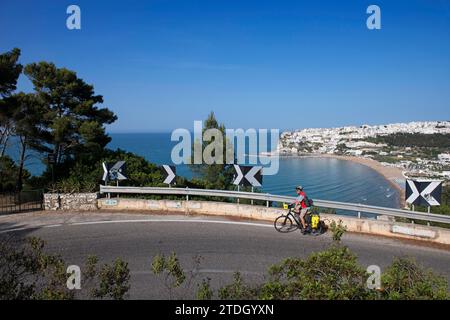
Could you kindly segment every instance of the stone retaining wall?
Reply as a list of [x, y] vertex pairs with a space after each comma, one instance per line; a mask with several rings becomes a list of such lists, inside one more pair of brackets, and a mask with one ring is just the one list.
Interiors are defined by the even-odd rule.
[[99, 197], [99, 193], [45, 193], [44, 196], [44, 210], [83, 210], [97, 210], [98, 208], [97, 200]]

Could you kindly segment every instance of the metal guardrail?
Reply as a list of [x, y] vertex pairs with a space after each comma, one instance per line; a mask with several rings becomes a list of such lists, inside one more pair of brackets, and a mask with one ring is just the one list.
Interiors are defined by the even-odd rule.
[[[196, 196], [217, 197], [243, 199], [265, 201], [268, 207], [270, 202], [285, 202], [290, 203], [294, 201], [295, 197], [275, 195], [264, 193], [259, 193], [225, 190], [200, 189], [180, 188], [148, 187], [104, 186], [100, 185], [100, 193], [117, 194], [141, 194], [164, 195], [174, 195], [185, 196], [188, 201], [190, 196]], [[362, 212], [401, 218], [405, 218], [430, 222], [436, 222], [450, 224], [450, 216], [397, 209], [357, 204], [323, 200], [314, 199], [314, 206], [324, 208], [345, 210], [358, 212], [358, 218]]]

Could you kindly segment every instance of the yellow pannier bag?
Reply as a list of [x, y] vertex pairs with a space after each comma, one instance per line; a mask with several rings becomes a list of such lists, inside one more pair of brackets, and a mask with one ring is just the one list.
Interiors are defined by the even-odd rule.
[[311, 227], [314, 229], [316, 229], [318, 226], [320, 219], [319, 215], [315, 214], [311, 216]]

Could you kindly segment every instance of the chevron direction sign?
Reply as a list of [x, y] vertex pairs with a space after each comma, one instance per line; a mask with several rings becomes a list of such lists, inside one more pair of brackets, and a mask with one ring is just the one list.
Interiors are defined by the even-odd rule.
[[176, 176], [176, 168], [175, 166], [163, 165], [164, 170], [167, 175], [163, 183], [168, 184], [170, 185], [175, 178]]
[[235, 164], [234, 167], [236, 171], [236, 176], [233, 182], [234, 185], [238, 185], [258, 187], [262, 186], [262, 166], [241, 166]]
[[439, 206], [441, 201], [442, 185], [442, 181], [418, 180], [409, 180], [409, 178], [406, 182], [406, 202], [413, 205], [432, 206]]
[[125, 173], [125, 161], [117, 161], [114, 165], [107, 163], [103, 162], [102, 164], [104, 172], [103, 175], [102, 180], [106, 182], [106, 181], [111, 180], [126, 180], [127, 178], [124, 173]]

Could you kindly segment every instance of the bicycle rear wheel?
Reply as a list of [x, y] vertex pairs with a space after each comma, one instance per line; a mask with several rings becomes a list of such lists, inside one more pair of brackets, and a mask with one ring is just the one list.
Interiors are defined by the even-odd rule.
[[293, 223], [290, 217], [286, 216], [287, 215], [282, 215], [277, 218], [274, 223], [274, 226], [277, 231], [283, 233], [290, 232], [293, 228]]

